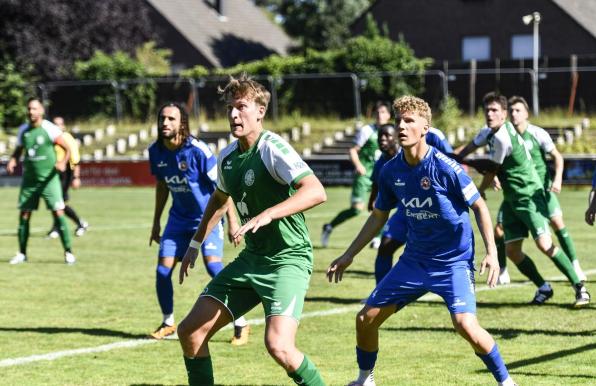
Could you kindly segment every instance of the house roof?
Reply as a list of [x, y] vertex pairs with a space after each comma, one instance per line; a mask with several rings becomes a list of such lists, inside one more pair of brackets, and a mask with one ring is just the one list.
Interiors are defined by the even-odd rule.
[[596, 24], [594, 20], [596, 13], [596, 1], [582, 0], [551, 0], [556, 4], [564, 11], [570, 15], [574, 20], [594, 37], [596, 38]]
[[[269, 19], [261, 9], [248, 0], [146, 0], [153, 7], [193, 46], [215, 67], [227, 67], [241, 62], [262, 58], [271, 54], [286, 54], [293, 42], [282, 29]], [[219, 14], [214, 5], [218, 1], [223, 7], [224, 15]]]

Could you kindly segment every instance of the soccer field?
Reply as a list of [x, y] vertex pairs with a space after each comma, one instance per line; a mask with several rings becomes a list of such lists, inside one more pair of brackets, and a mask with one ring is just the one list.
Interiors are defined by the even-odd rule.
[[[72, 204], [91, 225], [87, 234], [74, 240], [74, 252], [78, 260], [74, 266], [64, 265], [60, 241], [44, 239], [51, 222], [49, 211], [34, 212], [28, 251], [29, 263], [16, 266], [7, 263], [17, 250], [17, 188], [2, 188], [0, 206], [0, 365], [1, 385], [170, 385], [186, 383], [186, 374], [179, 344], [175, 340], [155, 342], [143, 338], [162, 321], [154, 290], [157, 246], [148, 247], [155, 192], [150, 188], [86, 188], [72, 193]], [[552, 281], [555, 295], [545, 306], [527, 306], [535, 290], [510, 263], [512, 284], [488, 290], [483, 277], [477, 279], [478, 316], [481, 323], [495, 338], [513, 377], [521, 385], [596, 385], [596, 305], [580, 310], [570, 309], [575, 294], [555, 266], [527, 240], [524, 249], [534, 259], [543, 275]], [[327, 203], [307, 212], [308, 224], [315, 247], [315, 266], [298, 335], [298, 347], [315, 362], [329, 385], [345, 385], [356, 376], [354, 316], [361, 306], [360, 302], [374, 287], [373, 267], [374, 251], [369, 248], [360, 254], [340, 285], [327, 283], [324, 273], [331, 260], [339, 255], [353, 238], [366, 218], [365, 214], [335, 229], [328, 249], [318, 249], [320, 226], [349, 204], [349, 189], [330, 188]], [[379, 358], [375, 371], [377, 385], [493, 385], [493, 379], [465, 341], [454, 333], [447, 310], [437, 297], [426, 296], [389, 319], [381, 328]], [[233, 348], [228, 342], [232, 333], [229, 328], [217, 334], [210, 345], [217, 385], [291, 385], [290, 380], [268, 355], [263, 344], [262, 310], [257, 307], [246, 316], [253, 323], [249, 345]], [[589, 278], [588, 288], [596, 296], [596, 229], [587, 226], [582, 219], [587, 203], [587, 190], [568, 189], [560, 197], [567, 226], [574, 240], [583, 267]], [[183, 287], [175, 285], [175, 311], [177, 322], [183, 318], [209, 279], [202, 265], [197, 265]], [[487, 199], [494, 217], [501, 196], [491, 192]], [[233, 259], [238, 251], [226, 244], [225, 261]], [[483, 245], [477, 236], [477, 264], [482, 259]]]

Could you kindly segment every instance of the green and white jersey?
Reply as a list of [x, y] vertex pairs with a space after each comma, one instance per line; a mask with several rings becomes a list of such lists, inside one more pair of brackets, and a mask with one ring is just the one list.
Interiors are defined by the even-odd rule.
[[359, 129], [354, 139], [354, 144], [360, 147], [358, 155], [360, 161], [367, 171], [367, 177], [371, 176], [375, 161], [379, 158], [380, 153], [377, 140], [377, 126], [373, 124], [363, 126]]
[[[295, 191], [294, 185], [304, 177], [314, 173], [290, 145], [279, 136], [264, 129], [254, 146], [241, 153], [238, 141], [234, 141], [221, 152], [218, 158], [218, 189], [232, 197], [242, 223], [244, 224], [265, 210], [289, 198]], [[261, 228], [255, 233], [249, 232], [245, 234], [246, 252], [259, 256], [265, 256], [271, 259], [303, 259], [308, 265], [312, 264], [312, 247], [303, 213], [297, 214], [273, 221], [268, 225]]]
[[489, 145], [489, 158], [501, 166], [497, 175], [500, 181], [503, 191], [505, 201], [516, 201], [520, 199], [533, 196], [535, 192], [543, 188], [530, 154], [527, 148], [524, 140], [517, 132], [510, 122], [507, 122], [494, 133], [489, 127], [482, 128], [473, 140], [473, 143], [477, 146]]
[[61, 129], [47, 120], [43, 120], [40, 126], [34, 127], [29, 123], [22, 125], [19, 129], [17, 137], [17, 146], [22, 146], [24, 151], [24, 163], [23, 161], [24, 171], [23, 178], [25, 182], [33, 182], [45, 180], [50, 175], [55, 173], [56, 153], [54, 148], [54, 144], [57, 138], [62, 135]]
[[550, 189], [552, 183], [552, 179], [547, 166], [546, 159], [546, 155], [552, 152], [556, 148], [550, 136], [543, 128], [530, 124], [529, 123], [527, 128], [521, 136], [523, 138], [530, 153], [539, 177], [545, 189]]

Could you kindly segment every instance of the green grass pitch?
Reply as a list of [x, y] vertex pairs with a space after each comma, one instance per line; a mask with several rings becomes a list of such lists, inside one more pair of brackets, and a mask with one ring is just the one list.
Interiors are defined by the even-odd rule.
[[[0, 385], [164, 385], [185, 384], [186, 376], [178, 341], [153, 342], [132, 347], [116, 347], [119, 343], [135, 345], [161, 322], [161, 317], [154, 290], [156, 246], [148, 247], [154, 194], [151, 188], [86, 188], [72, 192], [72, 204], [92, 226], [84, 237], [74, 239], [74, 251], [78, 259], [74, 266], [65, 266], [59, 241], [43, 239], [50, 224], [50, 214], [44, 210], [34, 213], [28, 253], [30, 263], [11, 267], [7, 262], [16, 252], [17, 188], [2, 188], [0, 208]], [[596, 306], [581, 310], [569, 309], [575, 295], [552, 263], [539, 254], [531, 241], [527, 239], [524, 250], [533, 257], [544, 276], [552, 279], [556, 296], [543, 307], [531, 307], [526, 304], [533, 296], [534, 290], [511, 264], [512, 285], [487, 291], [483, 278], [477, 278], [478, 317], [481, 323], [495, 338], [515, 380], [521, 385], [586, 385], [596, 383]], [[354, 318], [361, 301], [374, 288], [373, 267], [374, 251], [369, 249], [360, 254], [340, 285], [327, 283], [324, 273], [331, 260], [339, 255], [353, 238], [366, 218], [365, 214], [335, 229], [328, 249], [315, 248], [315, 266], [296, 343], [317, 365], [329, 385], [343, 385], [356, 375]], [[380, 331], [380, 351], [375, 374], [378, 385], [493, 385], [493, 379], [465, 341], [453, 332], [447, 310], [439, 300], [432, 298], [411, 305], [388, 320]], [[222, 385], [291, 385], [290, 380], [268, 355], [263, 344], [262, 310], [258, 307], [246, 316], [256, 321], [248, 345], [236, 348], [227, 344], [232, 330], [220, 331], [210, 345], [214, 363], [216, 382]], [[567, 189], [560, 195], [566, 222], [575, 243], [584, 269], [590, 278], [596, 278], [596, 230], [582, 222], [588, 191]], [[328, 202], [308, 212], [307, 219], [314, 245], [318, 247], [321, 225], [350, 203], [348, 188], [329, 188]], [[197, 265], [182, 288], [175, 283], [175, 311], [177, 322], [183, 318], [208, 280], [203, 265]], [[40, 360], [33, 355], [71, 352], [69, 356]], [[488, 202], [494, 216], [500, 197], [491, 192]], [[237, 252], [226, 244], [225, 259], [229, 262]], [[477, 264], [481, 260], [484, 249], [477, 236]], [[588, 286], [596, 296], [596, 284], [593, 279]], [[31, 362], [16, 365], [24, 358]], [[96, 351], [104, 345], [107, 351]]]

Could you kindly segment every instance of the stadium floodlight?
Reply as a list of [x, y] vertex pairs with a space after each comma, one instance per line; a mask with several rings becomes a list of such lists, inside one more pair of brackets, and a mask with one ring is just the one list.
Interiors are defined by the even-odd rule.
[[535, 116], [539, 114], [538, 91], [538, 67], [539, 45], [539, 24], [541, 20], [541, 14], [536, 11], [531, 14], [526, 15], [522, 17], [522, 20], [525, 25], [530, 25], [533, 21], [533, 62], [532, 85], [532, 97], [533, 113]]

